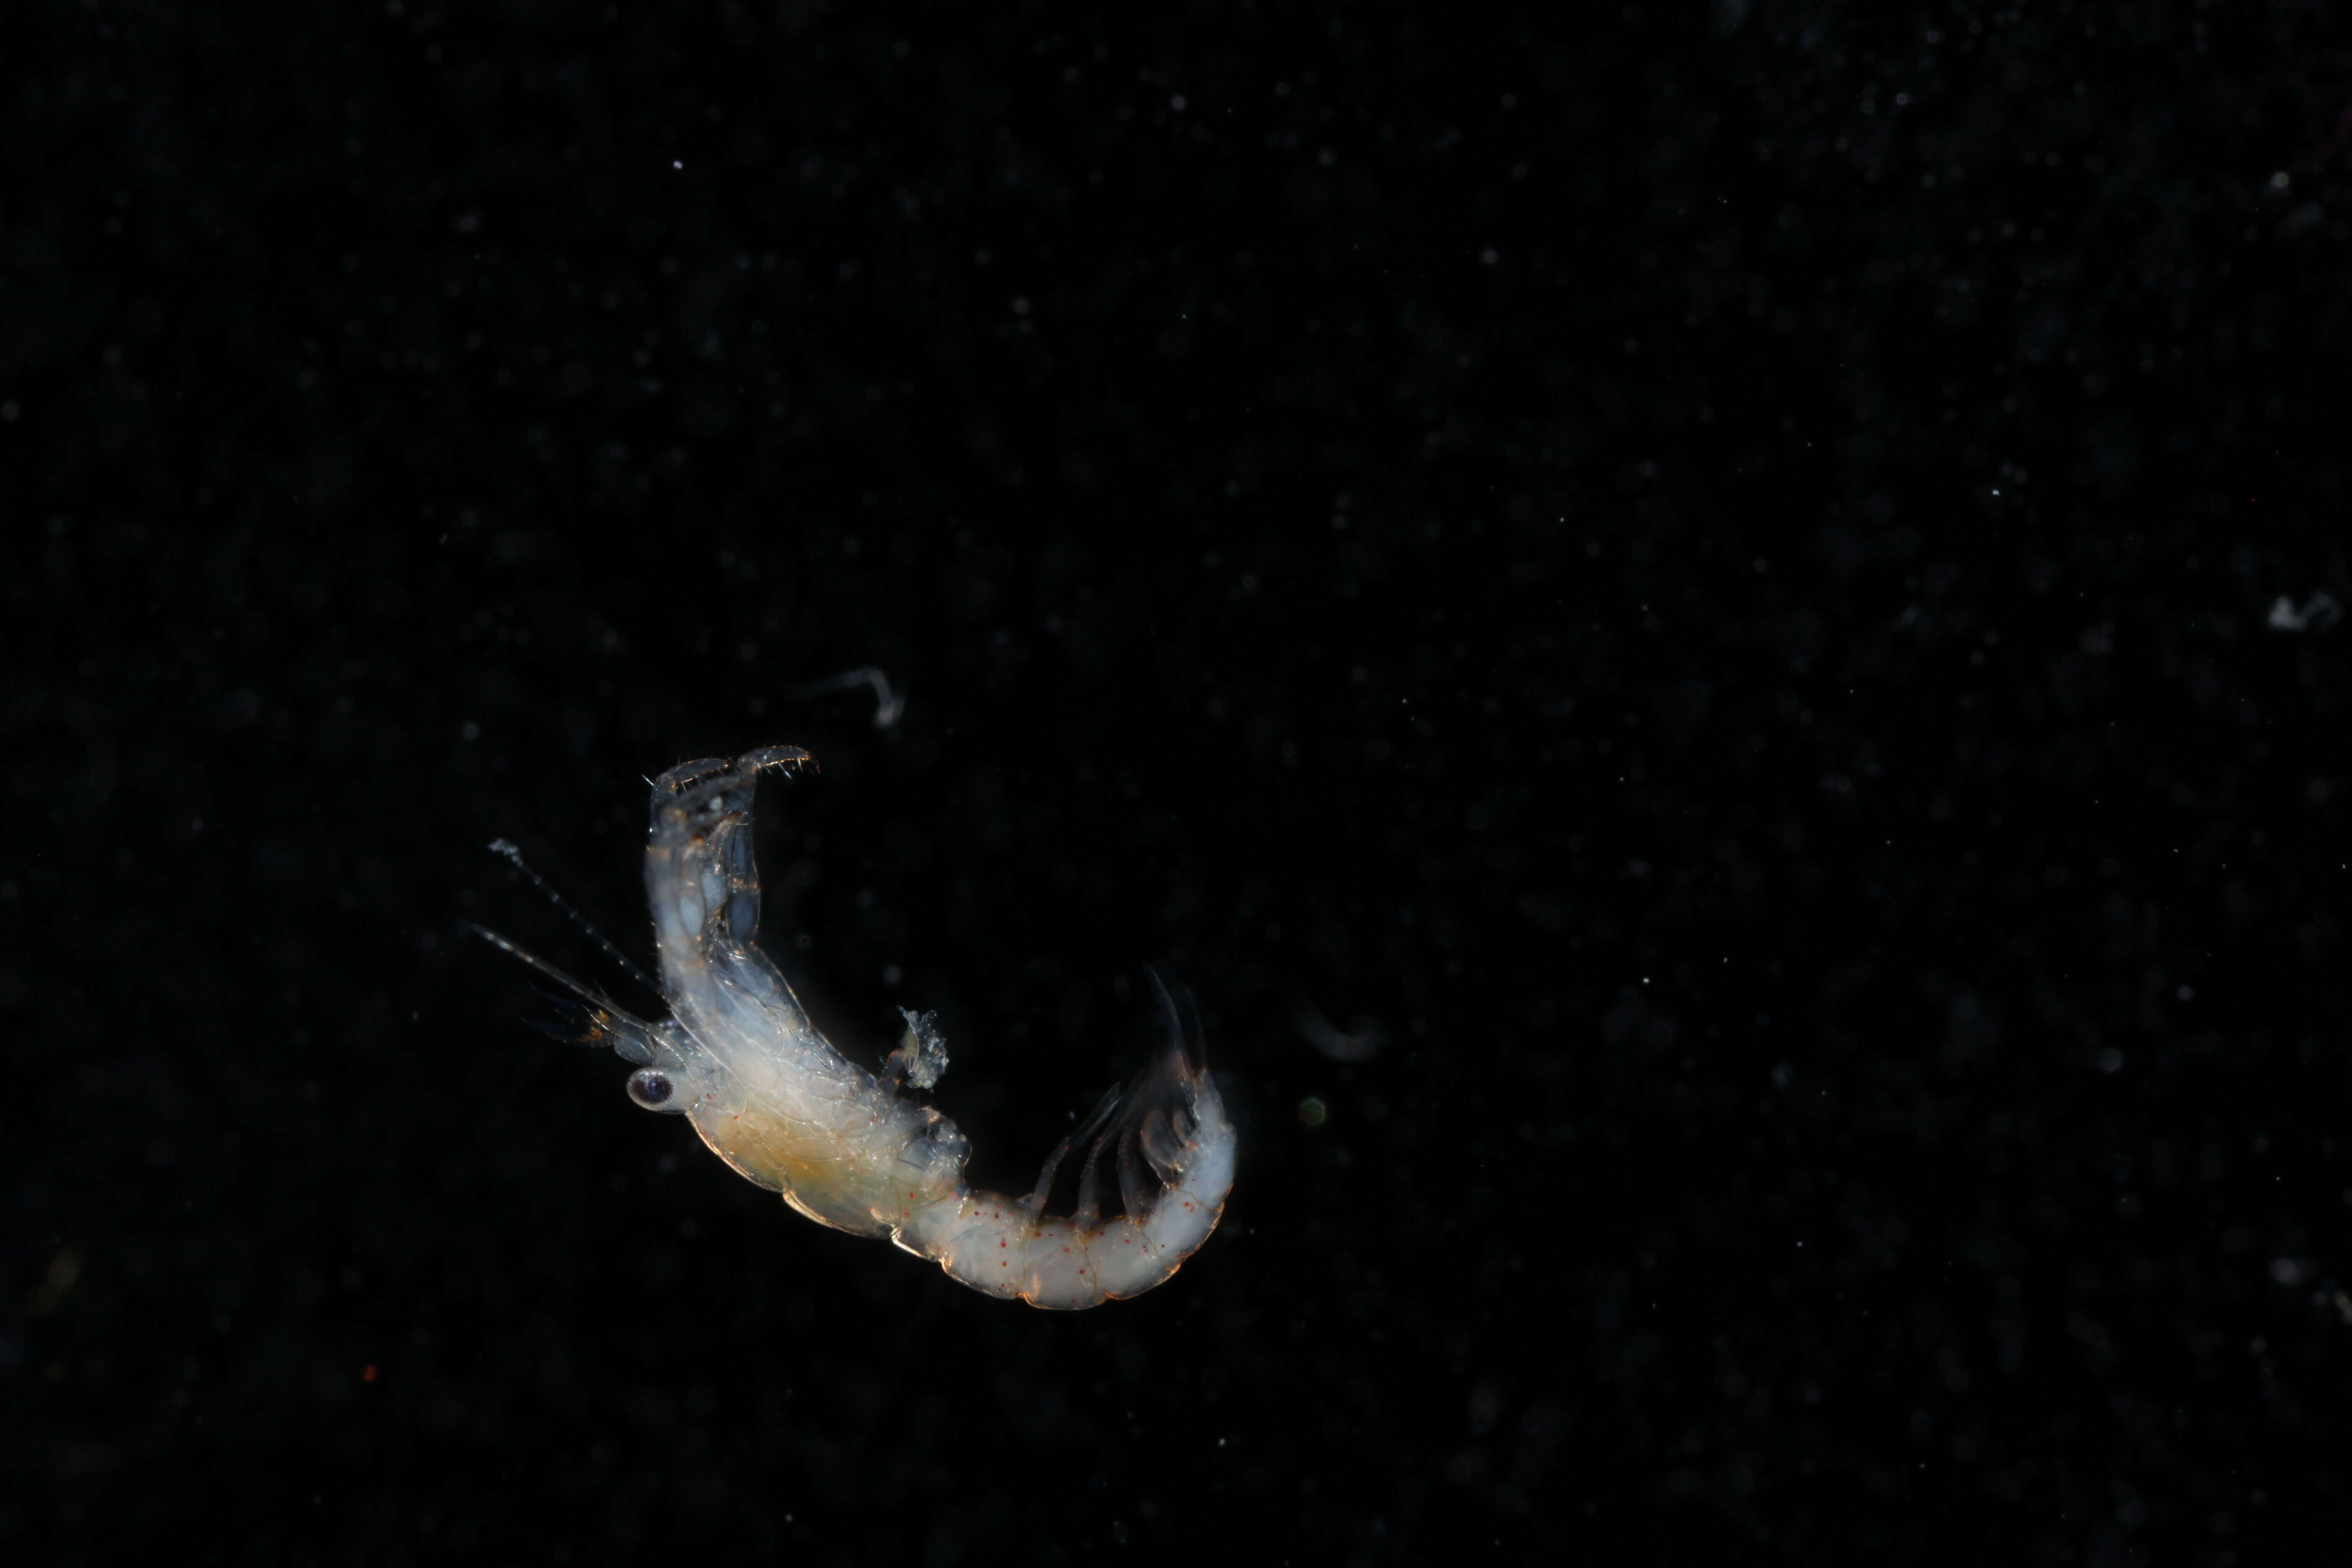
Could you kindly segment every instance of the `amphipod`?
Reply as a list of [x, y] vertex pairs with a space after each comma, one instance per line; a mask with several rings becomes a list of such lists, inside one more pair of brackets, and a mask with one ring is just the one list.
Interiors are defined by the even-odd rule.
[[[627, 1092], [645, 1110], [685, 1115], [707, 1145], [733, 1169], [814, 1220], [854, 1234], [888, 1238], [975, 1289], [1046, 1309], [1075, 1310], [1139, 1295], [1169, 1279], [1215, 1228], [1233, 1180], [1236, 1136], [1204, 1064], [1187, 1051], [1175, 1007], [1154, 976], [1170, 1039], [1136, 1081], [1110, 1094], [1047, 1159], [1033, 1193], [1015, 1199], [967, 1185], [968, 1141], [950, 1119], [901, 1093], [902, 1085], [929, 1089], [946, 1067], [946, 1052], [929, 1015], [906, 1014], [907, 1033], [878, 1077], [841, 1056], [815, 1029], [781, 973], [755, 942], [761, 900], [750, 824], [757, 774], [813, 761], [798, 747], [771, 747], [738, 758], [683, 763], [654, 784], [646, 874], [669, 1017], [647, 1022], [493, 932], [474, 929], [587, 1002], [586, 1038], [610, 1047], [634, 1066]], [[1065, 1216], [1045, 1213], [1054, 1176], [1075, 1140], [1087, 1144], [1074, 1213]], [[1112, 1154], [1123, 1214], [1104, 1220], [1097, 1178], [1106, 1153]]]

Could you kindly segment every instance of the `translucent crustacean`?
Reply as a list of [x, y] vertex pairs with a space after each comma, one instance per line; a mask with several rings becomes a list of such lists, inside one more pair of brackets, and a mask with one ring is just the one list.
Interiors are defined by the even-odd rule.
[[[1187, 1055], [1173, 1004], [1154, 978], [1171, 1037], [1153, 1063], [1123, 1090], [1114, 1090], [1048, 1158], [1034, 1193], [1018, 1199], [971, 1188], [963, 1181], [969, 1142], [949, 1118], [900, 1094], [900, 1081], [927, 1089], [947, 1065], [931, 1016], [906, 1013], [907, 1033], [879, 1078], [840, 1056], [816, 1030], [778, 970], [755, 942], [761, 899], [750, 826], [756, 776], [763, 770], [811, 762], [798, 747], [769, 747], [733, 760], [701, 760], [673, 768], [655, 784], [646, 873], [670, 1017], [650, 1024], [491, 931], [478, 931], [587, 1002], [586, 1039], [609, 1046], [635, 1066], [627, 1089], [641, 1108], [686, 1115], [708, 1146], [736, 1171], [814, 1220], [860, 1236], [887, 1237], [976, 1289], [1048, 1309], [1080, 1309], [1139, 1294], [1170, 1278], [1217, 1225], [1233, 1178], [1236, 1136], [1205, 1067]], [[1075, 1141], [1087, 1142], [1075, 1212], [1066, 1218], [1044, 1212], [1055, 1173]], [[1124, 1214], [1101, 1217], [1097, 1171], [1112, 1148]]]

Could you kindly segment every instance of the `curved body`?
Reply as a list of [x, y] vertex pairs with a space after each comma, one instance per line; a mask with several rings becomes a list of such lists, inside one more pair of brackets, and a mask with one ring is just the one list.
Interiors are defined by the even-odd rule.
[[[637, 1065], [629, 1091], [643, 1108], [686, 1115], [707, 1145], [733, 1169], [816, 1221], [859, 1235], [889, 1237], [975, 1289], [1050, 1309], [1078, 1309], [1141, 1293], [1169, 1278], [1214, 1229], [1233, 1178], [1236, 1140], [1212, 1079], [1187, 1056], [1163, 990], [1171, 1041], [1139, 1079], [1098, 1106], [1077, 1136], [1090, 1139], [1074, 1215], [1047, 1216], [1044, 1205], [1068, 1141], [1048, 1160], [1036, 1191], [1023, 1199], [971, 1189], [963, 1179], [969, 1142], [950, 1119], [900, 1093], [901, 1079], [927, 1088], [946, 1064], [929, 1017], [908, 1015], [908, 1035], [879, 1077], [840, 1056], [815, 1029], [777, 969], [755, 942], [761, 901], [750, 826], [757, 774], [811, 760], [798, 748], [780, 747], [674, 767], [656, 783], [645, 871], [670, 1018], [651, 1025], [591, 992], [591, 1036]], [[1105, 1154], [1112, 1155], [1124, 1214], [1100, 1217], [1096, 1178]]]

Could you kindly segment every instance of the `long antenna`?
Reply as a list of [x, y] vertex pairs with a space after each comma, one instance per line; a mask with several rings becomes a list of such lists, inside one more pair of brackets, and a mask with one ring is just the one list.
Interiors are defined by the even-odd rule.
[[[501, 837], [488, 847], [509, 860], [627, 973], [658, 995], [663, 988], [646, 973], [525, 861], [517, 845]], [[576, 991], [582, 989], [577, 984], [534, 959], [529, 959]], [[527, 960], [530, 956], [497, 937], [491, 939]], [[483, 930], [485, 937], [492, 934]]]
[[600, 991], [581, 982], [495, 931], [469, 920], [461, 919], [458, 923], [562, 986], [593, 1006], [624, 1017], [633, 1016]]

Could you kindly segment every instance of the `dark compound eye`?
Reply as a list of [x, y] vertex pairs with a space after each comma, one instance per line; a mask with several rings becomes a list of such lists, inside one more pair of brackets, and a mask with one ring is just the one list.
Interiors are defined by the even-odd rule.
[[673, 1082], [666, 1073], [654, 1069], [642, 1069], [631, 1075], [628, 1083], [628, 1091], [632, 1099], [642, 1107], [654, 1110], [662, 1107], [672, 1099], [674, 1091]]

